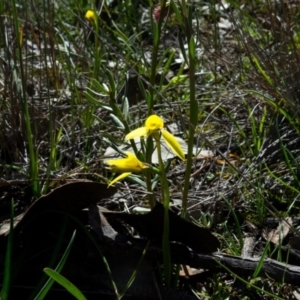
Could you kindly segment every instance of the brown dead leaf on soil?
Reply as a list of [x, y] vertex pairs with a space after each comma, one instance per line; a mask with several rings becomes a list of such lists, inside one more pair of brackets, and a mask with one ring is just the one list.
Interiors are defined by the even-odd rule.
[[278, 245], [287, 235], [289, 233], [291, 228], [293, 227], [292, 218], [285, 218], [280, 221], [278, 226], [277, 228], [270, 231], [264, 230], [262, 235], [267, 241], [271, 241], [273, 244]]

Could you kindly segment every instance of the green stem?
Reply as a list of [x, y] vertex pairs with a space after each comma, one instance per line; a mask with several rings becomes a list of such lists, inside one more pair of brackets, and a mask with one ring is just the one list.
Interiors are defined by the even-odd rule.
[[8, 238], [6, 254], [5, 259], [4, 275], [3, 280], [2, 289], [0, 293], [0, 299], [2, 300], [6, 300], [10, 298], [8, 297], [11, 284], [11, 280], [12, 274], [11, 272], [13, 247], [13, 235], [14, 227], [13, 229], [14, 221], [14, 201], [12, 198], [11, 203], [10, 226]]
[[[155, 200], [156, 201], [152, 190], [151, 171], [152, 170], [147, 170], [145, 171], [146, 175], [146, 180], [147, 190], [149, 194], [148, 198], [151, 209], [154, 208], [155, 204]], [[147, 140], [146, 151], [146, 163], [150, 164], [151, 166], [152, 160], [153, 146], [153, 142], [152, 138], [148, 138]]]
[[157, 68], [158, 54], [162, 27], [164, 16], [164, 12], [167, 8], [166, 7], [166, 0], [161, 0], [160, 3], [161, 9], [161, 13], [159, 19], [157, 23], [154, 22], [152, 18], [151, 17], [153, 28], [153, 30], [152, 28], [154, 39], [153, 38], [152, 59], [151, 66], [150, 85], [149, 87], [150, 97], [148, 101], [148, 116], [149, 116], [154, 112], [152, 112], [154, 104], [155, 81], [155, 80], [157, 73]]
[[[196, 63], [195, 54], [195, 45], [194, 38], [192, 34], [192, 24], [191, 11], [189, 11], [187, 15], [183, 17], [185, 23], [186, 35], [189, 42], [188, 48], [189, 52], [189, 68], [190, 84], [189, 88], [190, 92], [190, 121], [189, 126], [188, 147], [188, 151], [186, 165], [185, 181], [184, 186], [182, 204], [182, 210], [181, 214], [184, 218], [186, 213], [187, 207], [187, 203], [188, 193], [190, 181], [190, 177], [193, 160], [193, 152], [195, 129], [197, 125], [198, 119], [198, 103], [196, 99], [196, 92], [195, 85], [196, 87], [195, 72], [195, 67]], [[185, 3], [185, 0], [181, 1]], [[186, 5], [181, 5], [184, 7]]]
[[170, 200], [169, 187], [164, 166], [162, 159], [161, 145], [160, 140], [160, 132], [154, 135], [156, 143], [159, 163], [159, 167], [161, 172], [161, 183], [162, 197], [164, 209], [164, 220], [163, 237], [162, 242], [163, 250], [164, 272], [166, 284], [169, 287], [171, 283], [171, 276], [172, 268], [170, 251], [169, 232], [169, 206]]
[[[161, 14], [157, 24], [155, 23], [151, 17], [152, 23], [152, 29], [154, 38], [153, 39], [152, 57], [151, 68], [150, 80], [149, 91], [149, 98], [147, 99], [148, 109], [148, 116], [152, 115], [153, 113], [155, 85], [155, 78], [157, 74], [157, 66], [159, 46], [161, 31], [163, 20], [163, 14]], [[155, 205], [155, 199], [152, 191], [151, 172], [147, 170], [146, 174], [146, 178], [147, 190], [149, 193], [149, 202], [152, 209]], [[146, 162], [151, 165], [152, 159], [153, 147], [153, 143], [152, 139], [147, 139], [146, 156]], [[161, 0], [161, 4], [162, 10], [165, 9], [166, 0]]]

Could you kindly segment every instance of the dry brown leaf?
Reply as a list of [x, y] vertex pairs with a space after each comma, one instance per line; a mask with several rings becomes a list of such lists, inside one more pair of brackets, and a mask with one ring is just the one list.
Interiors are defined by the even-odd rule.
[[[170, 241], [180, 242], [181, 243], [200, 253], [207, 254], [215, 252], [219, 248], [220, 244], [219, 240], [207, 229], [198, 226], [180, 217], [172, 211], [169, 211], [169, 235]], [[104, 213], [106, 217], [116, 217], [126, 222], [137, 230], [142, 236], [159, 241], [162, 240], [164, 224], [164, 208], [161, 203], [157, 202], [156, 206], [148, 213], [139, 215], [135, 214], [121, 213]]]
[[[101, 200], [101, 199], [110, 197], [116, 192], [116, 188], [107, 188], [106, 184], [89, 181], [77, 181], [63, 185], [55, 189], [48, 194], [41, 197], [34, 202], [25, 213], [15, 218], [14, 228], [19, 227], [31, 222], [31, 220], [46, 212], [55, 212], [72, 214], [80, 212], [82, 209], [87, 207], [91, 204], [95, 204]], [[0, 229], [0, 235], [7, 235], [9, 232], [9, 220], [7, 220]]]
[[292, 222], [292, 218], [285, 218], [280, 221], [278, 226], [277, 228], [270, 231], [268, 231], [264, 230], [262, 235], [266, 240], [270, 241], [274, 244], [277, 245], [286, 237], [293, 225]]

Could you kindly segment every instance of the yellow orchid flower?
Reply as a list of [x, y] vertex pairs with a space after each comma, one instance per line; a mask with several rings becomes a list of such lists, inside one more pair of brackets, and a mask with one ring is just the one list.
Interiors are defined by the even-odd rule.
[[106, 165], [107, 163], [109, 165], [108, 169], [113, 172], [121, 173], [128, 172], [134, 172], [138, 173], [143, 171], [145, 169], [150, 167], [138, 160], [138, 159], [135, 155], [130, 152], [126, 152], [124, 153], [128, 156], [126, 158], [116, 159], [111, 159], [106, 161]]
[[125, 178], [131, 174], [133, 172], [139, 173], [143, 171], [145, 169], [149, 168], [149, 166], [138, 160], [138, 159], [135, 155], [130, 152], [125, 152], [127, 156], [126, 158], [116, 159], [111, 159], [106, 161], [106, 165], [110, 165], [106, 168], [113, 172], [119, 173], [123, 173], [122, 174], [109, 183], [109, 187], [118, 181], [119, 181]]
[[85, 18], [92, 24], [97, 24], [97, 16], [95, 12], [91, 10], [88, 10], [85, 15]]
[[145, 125], [146, 126], [138, 128], [126, 135], [125, 139], [128, 140], [133, 139], [137, 137], [149, 136], [154, 134], [160, 131], [166, 143], [175, 155], [176, 155], [183, 160], [185, 160], [185, 156], [181, 146], [175, 137], [170, 133], [166, 130], [164, 128], [164, 123], [162, 119], [158, 116], [156, 115], [152, 115], [147, 118]]

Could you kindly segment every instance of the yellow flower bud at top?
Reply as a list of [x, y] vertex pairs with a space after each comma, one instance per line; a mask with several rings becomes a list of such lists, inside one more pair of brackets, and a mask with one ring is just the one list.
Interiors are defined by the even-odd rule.
[[96, 25], [97, 23], [97, 16], [95, 12], [91, 10], [88, 10], [85, 15], [85, 18], [91, 23]]

